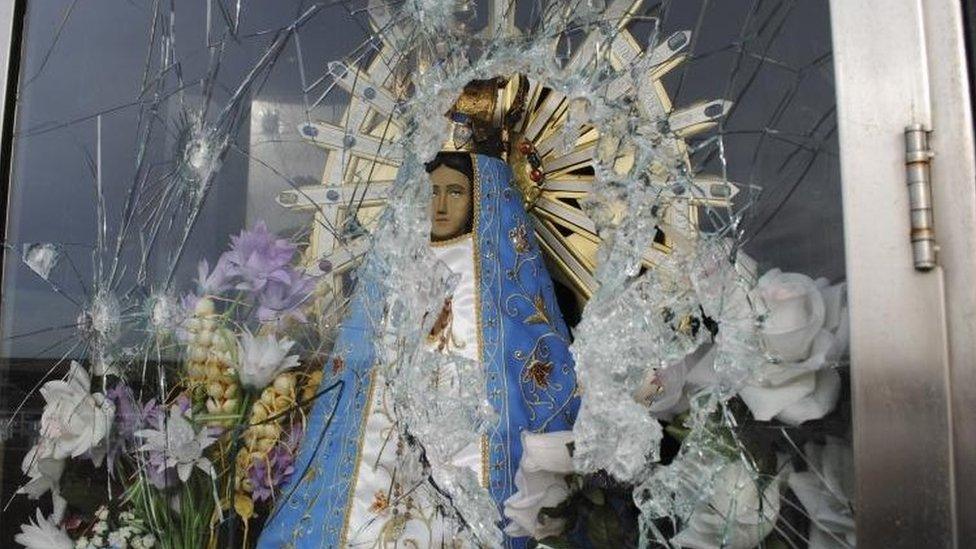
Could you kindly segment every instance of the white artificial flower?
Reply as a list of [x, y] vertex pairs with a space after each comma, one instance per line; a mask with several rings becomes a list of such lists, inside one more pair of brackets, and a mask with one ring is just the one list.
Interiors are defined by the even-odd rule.
[[[823, 302], [824, 307], [814, 306], [809, 309], [812, 321], [808, 322], [793, 314], [784, 314], [781, 303], [799, 303], [785, 298], [775, 288], [782, 272], [766, 280], [766, 292], [784, 298], [779, 301], [772, 299], [766, 301], [766, 307], [780, 311], [769, 313], [777, 319], [770, 326], [768, 319], [764, 331], [772, 326], [781, 328], [790, 324], [789, 319], [800, 320], [793, 325], [804, 325], [802, 337], [794, 333], [788, 337], [769, 339], [770, 334], [778, 337], [787, 332], [770, 332], [762, 334], [768, 350], [778, 357], [797, 357], [794, 361], [783, 360], [771, 361], [761, 356], [756, 357], [757, 366], [752, 369], [739, 390], [739, 395], [750, 410], [754, 418], [761, 421], [776, 419], [791, 425], [822, 418], [833, 410], [839, 399], [840, 377], [833, 367], [838, 359], [846, 352], [849, 336], [844, 284], [830, 286], [823, 278], [815, 282], [809, 280], [794, 285], [803, 287], [803, 302]], [[675, 378], [671, 383], [683, 386], [683, 396], [690, 394], [699, 388], [720, 385], [721, 381], [715, 370], [716, 345], [704, 346], [688, 357], [684, 377], [680, 376], [681, 368], [674, 369]], [[687, 407], [686, 398], [682, 398], [673, 407], [662, 409], [650, 408], [656, 416], [666, 418]], [[820, 294], [821, 299], [806, 293], [811, 287]], [[817, 329], [808, 345], [806, 341], [812, 328]], [[665, 383], [662, 398], [668, 394], [669, 384]], [[670, 365], [664, 372], [674, 368]]]
[[22, 462], [22, 470], [30, 479], [25, 485], [18, 489], [18, 493], [26, 494], [29, 499], [36, 500], [48, 491], [52, 492], [53, 506], [52, 519], [56, 522], [60, 521], [66, 508], [67, 501], [60, 495], [60, 481], [65, 465], [65, 460], [52, 458], [51, 442], [43, 438], [27, 453]]
[[689, 386], [688, 380], [689, 374], [703, 358], [710, 352], [709, 359], [713, 361], [715, 346], [702, 346], [693, 353], [663, 368], [654, 369], [649, 371], [635, 395], [635, 399], [647, 405], [650, 414], [659, 419], [670, 420], [676, 415], [685, 411], [689, 405], [687, 395], [689, 390], [694, 388]]
[[709, 499], [698, 504], [686, 527], [670, 540], [673, 545], [693, 549], [748, 549], [758, 546], [774, 528], [780, 509], [780, 477], [772, 478], [760, 494], [754, 473], [739, 460], [728, 464], [716, 475], [713, 493]]
[[839, 374], [832, 367], [837, 358], [846, 350], [848, 337], [843, 284], [831, 286], [823, 279], [816, 281], [798, 273], [783, 273], [775, 268], [764, 275], [757, 288], [768, 310], [766, 320], [761, 331], [767, 351], [779, 360], [765, 362], [751, 374], [738, 394], [758, 421], [767, 421], [774, 418], [791, 425], [822, 418], [833, 410], [839, 398], [841, 382]]
[[237, 372], [243, 386], [256, 390], [262, 390], [281, 372], [299, 365], [298, 355], [288, 355], [289, 351], [295, 342], [287, 338], [279, 339], [273, 335], [255, 336], [246, 331], [241, 334], [238, 349]]
[[108, 534], [107, 539], [109, 545], [113, 547], [125, 547], [127, 544], [127, 537], [126, 532], [119, 530], [118, 531], [114, 531]]
[[814, 341], [812, 353], [805, 361], [789, 363], [765, 363], [755, 372], [740, 391], [739, 395], [757, 420], [766, 421], [775, 418], [791, 425], [798, 425], [807, 421], [821, 418], [833, 410], [839, 398], [840, 386], [840, 376], [827, 362], [827, 354], [833, 343], [833, 336], [822, 330]]
[[755, 291], [761, 298], [767, 310], [761, 330], [762, 338], [768, 352], [786, 362], [794, 362], [802, 360], [809, 355], [811, 345], [824, 324], [826, 311], [824, 298], [815, 281], [808, 276], [798, 273], [784, 273], [778, 269], [771, 269], [758, 280]]
[[507, 535], [514, 537], [530, 536], [536, 539], [541, 539], [561, 533], [565, 527], [565, 521], [538, 515], [542, 508], [556, 507], [571, 494], [565, 477], [575, 472], [567, 444], [573, 443], [573, 431], [559, 431], [546, 433], [522, 433], [523, 454], [515, 477], [517, 492], [504, 502], [504, 515], [512, 521], [504, 528]]
[[40, 391], [45, 400], [45, 405], [41, 419], [40, 435], [51, 442], [50, 457], [61, 459], [80, 456], [103, 440], [109, 433], [115, 412], [115, 405], [100, 393], [90, 393], [90, 375], [77, 361], [72, 361], [67, 378], [63, 380], [53, 380], [45, 383]]
[[55, 523], [44, 517], [38, 508], [36, 514], [36, 521], [29, 522], [21, 525], [21, 532], [15, 536], [15, 542], [28, 549], [74, 549], [74, 544], [66, 532]]
[[826, 445], [805, 444], [804, 455], [807, 461], [807, 471], [793, 472], [788, 477], [789, 488], [794, 492], [810, 518], [809, 548], [814, 549], [823, 549], [839, 547], [852, 547], [856, 545], [854, 516], [850, 500], [853, 490], [853, 456], [851, 448], [835, 437], [827, 437]]
[[162, 472], [169, 467], [176, 467], [180, 480], [186, 482], [195, 466], [211, 476], [216, 475], [212, 463], [203, 455], [203, 451], [217, 439], [208, 435], [206, 428], [196, 432], [177, 404], [173, 405], [162, 430], [146, 429], [135, 432], [135, 436], [145, 439], [145, 443], [139, 450], [161, 454], [164, 458], [158, 471]]

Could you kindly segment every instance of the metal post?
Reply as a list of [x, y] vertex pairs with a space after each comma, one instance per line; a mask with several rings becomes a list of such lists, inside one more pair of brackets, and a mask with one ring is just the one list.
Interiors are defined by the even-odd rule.
[[[935, 129], [932, 136], [943, 135], [943, 129], [932, 121], [924, 4], [947, 4], [957, 0], [831, 0], [830, 5], [838, 117], [846, 257], [851, 327], [851, 371], [857, 531], [858, 546], [893, 548], [944, 548], [957, 546], [949, 384], [949, 361], [943, 259], [927, 272], [915, 270], [911, 242], [910, 199], [905, 180], [905, 127], [914, 123]], [[942, 205], [936, 201], [934, 212], [942, 216]], [[940, 160], [944, 157], [933, 143]]]

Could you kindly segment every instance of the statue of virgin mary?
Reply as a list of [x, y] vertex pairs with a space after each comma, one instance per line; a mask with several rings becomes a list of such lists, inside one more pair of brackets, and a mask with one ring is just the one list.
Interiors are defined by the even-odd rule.
[[[485, 435], [454, 455], [452, 466], [470, 468], [487, 490], [502, 516], [505, 502], [514, 495], [525, 435], [571, 430], [579, 404], [569, 333], [555, 301], [554, 288], [525, 212], [522, 195], [505, 160], [485, 154], [442, 152], [426, 166], [432, 184], [431, 243], [433, 254], [455, 274], [458, 281], [425, 342], [437, 351], [475, 361], [484, 371], [485, 392], [497, 418]], [[396, 455], [405, 441], [399, 440], [385, 385], [378, 378], [374, 348], [369, 338], [370, 306], [354, 300], [326, 367], [325, 379], [341, 379], [343, 390], [324, 395], [313, 407], [290, 485], [285, 487], [259, 538], [258, 547], [461, 547], [464, 527], [455, 515], [400, 483]], [[529, 538], [505, 536], [505, 547], [525, 547]], [[517, 535], [525, 530], [507, 528]]]

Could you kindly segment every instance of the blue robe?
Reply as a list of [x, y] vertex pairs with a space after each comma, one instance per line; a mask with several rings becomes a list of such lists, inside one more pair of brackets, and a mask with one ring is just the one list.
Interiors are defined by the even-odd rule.
[[[522, 454], [521, 431], [544, 432], [571, 429], [579, 406], [573, 360], [568, 349], [569, 334], [555, 301], [553, 287], [509, 166], [503, 160], [474, 154], [474, 262], [480, 333], [480, 358], [486, 370], [487, 395], [498, 414], [498, 421], [487, 433], [486, 459], [488, 488], [501, 513], [504, 501], [516, 491], [514, 477]], [[352, 496], [355, 488], [374, 367], [373, 332], [379, 324], [379, 299], [367, 299], [368, 290], [362, 286], [355, 297], [326, 367], [322, 389], [339, 383], [318, 398], [308, 419], [307, 430], [296, 460], [294, 479], [286, 485], [259, 538], [258, 548], [339, 548], [345, 543]], [[506, 547], [524, 547], [528, 538], [505, 538]]]

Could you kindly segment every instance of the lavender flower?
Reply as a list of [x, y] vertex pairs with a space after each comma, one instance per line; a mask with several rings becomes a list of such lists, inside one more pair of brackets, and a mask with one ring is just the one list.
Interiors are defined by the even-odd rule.
[[[197, 431], [178, 404], [173, 404], [162, 428], [136, 431], [135, 436], [145, 440], [145, 444], [139, 449], [149, 453], [151, 463], [155, 458], [157, 471], [164, 473], [167, 469], [175, 467], [180, 481], [186, 482], [195, 467], [215, 478], [216, 472], [210, 460], [204, 456], [204, 450], [216, 441], [204, 430]], [[163, 463], [159, 464], [158, 455], [165, 457]]]
[[115, 405], [116, 413], [114, 423], [118, 434], [123, 438], [128, 439], [137, 430], [141, 428], [142, 420], [142, 412], [130, 387], [122, 382], [107, 391], [106, 395]]
[[[152, 485], [160, 489], [164, 489], [176, 486], [179, 481], [176, 467], [168, 466], [165, 452], [151, 449], [144, 452], [145, 460], [143, 464], [146, 477]], [[142, 425], [160, 431], [164, 431], [166, 422], [166, 408], [154, 398], [147, 402], [141, 410]], [[190, 400], [186, 395], [181, 393], [176, 399], [174, 404], [182, 414], [187, 414], [190, 408]]]
[[284, 239], [278, 239], [270, 233], [263, 222], [259, 222], [250, 230], [244, 230], [237, 236], [231, 237], [232, 248], [222, 256], [227, 261], [226, 274], [239, 278], [235, 286], [236, 289], [257, 293], [262, 291], [270, 281], [277, 281], [287, 285], [291, 285], [290, 264], [297, 246]]
[[255, 457], [248, 475], [253, 487], [252, 494], [255, 501], [264, 501], [271, 498], [275, 490], [280, 488], [289, 481], [294, 472], [294, 456], [293, 449], [280, 442], [270, 450], [265, 458]]
[[[154, 486], [161, 489], [176, 485], [178, 477], [174, 468], [165, 469], [165, 455], [161, 452], [147, 452], [143, 454], [145, 460], [143, 469], [149, 482]], [[143, 405], [141, 412], [142, 425], [156, 429], [163, 429], [165, 422], [166, 408], [154, 398]]]
[[120, 383], [105, 393], [110, 401], [114, 403], [116, 411], [114, 421], [115, 432], [116, 436], [107, 438], [108, 446], [106, 456], [110, 476], [114, 473], [116, 460], [121, 453], [126, 452], [130, 449], [135, 447], [134, 433], [145, 425], [144, 409], [140, 407], [130, 387], [123, 383]]
[[143, 424], [156, 428], [161, 428], [165, 419], [165, 407], [154, 398], [148, 401], [143, 407], [141, 412], [143, 420]]
[[146, 453], [146, 459], [143, 470], [144, 470], [146, 477], [153, 486], [161, 490], [174, 487], [178, 484], [179, 478], [175, 467], [167, 467], [165, 453], [158, 451], [150, 451]]
[[205, 259], [201, 260], [198, 265], [198, 279], [197, 277], [199, 295], [217, 295], [231, 287], [228, 253], [221, 255], [214, 267], [213, 271], [209, 271], [209, 262]]
[[288, 318], [293, 318], [301, 323], [307, 320], [299, 307], [308, 300], [315, 288], [316, 279], [296, 270], [289, 268], [287, 272], [289, 280], [286, 284], [276, 280], [269, 280], [258, 299], [259, 305], [257, 312], [258, 319], [263, 322], [281, 322]]

